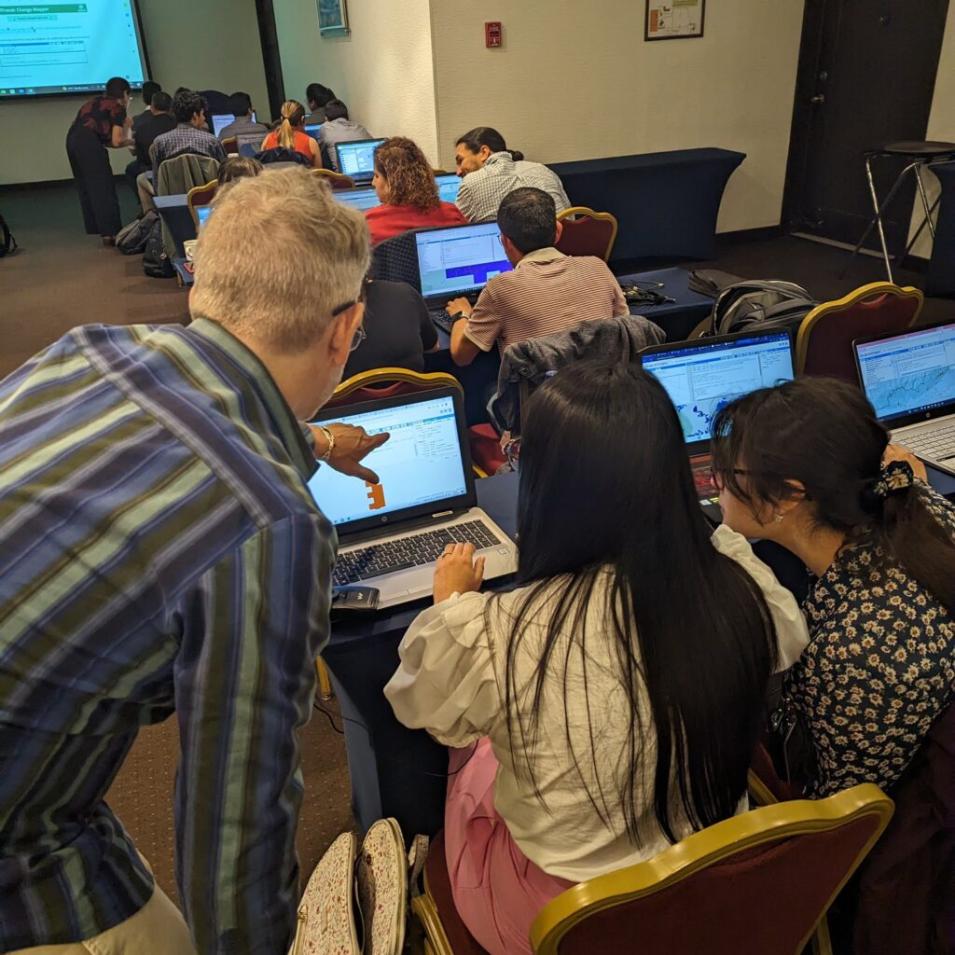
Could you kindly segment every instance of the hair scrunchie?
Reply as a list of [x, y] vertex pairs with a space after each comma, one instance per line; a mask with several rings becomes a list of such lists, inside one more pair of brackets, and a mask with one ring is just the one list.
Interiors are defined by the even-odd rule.
[[908, 462], [896, 460], [884, 465], [881, 469], [879, 478], [871, 486], [871, 491], [874, 496], [882, 500], [894, 495], [900, 494], [909, 490], [914, 482], [914, 472]]

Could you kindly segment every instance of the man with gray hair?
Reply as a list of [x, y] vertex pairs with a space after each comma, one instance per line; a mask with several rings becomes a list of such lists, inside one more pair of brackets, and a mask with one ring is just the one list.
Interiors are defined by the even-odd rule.
[[[316, 658], [327, 638], [335, 533], [313, 502], [306, 483], [321, 460], [342, 472], [377, 482], [360, 460], [388, 438], [348, 427], [312, 428], [302, 424], [332, 395], [364, 315], [360, 292], [369, 259], [367, 227], [361, 214], [333, 200], [326, 186], [299, 168], [238, 180], [223, 191], [197, 245], [191, 326], [82, 327], [73, 330], [0, 383], [0, 949], [176, 955], [192, 952], [283, 953], [292, 939], [298, 878], [294, 839], [302, 791], [297, 732], [311, 715]], [[186, 921], [160, 888], [104, 796], [141, 728], [176, 713], [182, 746], [175, 793], [177, 878]]]

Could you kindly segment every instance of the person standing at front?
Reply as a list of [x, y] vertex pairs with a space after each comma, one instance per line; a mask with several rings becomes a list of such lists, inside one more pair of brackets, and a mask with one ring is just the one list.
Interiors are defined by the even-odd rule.
[[[191, 952], [285, 955], [293, 933], [298, 876], [294, 840], [302, 789], [297, 731], [311, 715], [316, 657], [327, 638], [335, 530], [317, 509], [306, 484], [321, 459], [347, 474], [378, 481], [359, 461], [388, 437], [342, 426], [313, 430], [302, 424], [331, 396], [364, 315], [360, 289], [369, 261], [367, 230], [361, 214], [333, 200], [325, 186], [301, 169], [236, 180], [221, 196], [198, 242], [190, 326], [77, 327], [0, 383], [0, 950], [63, 955], [187, 955]], [[186, 921], [158, 886], [122, 824], [103, 799], [141, 728], [177, 714], [182, 748], [175, 793], [177, 881]], [[243, 282], [234, 282], [235, 262], [243, 261]], [[298, 267], [286, 268], [292, 249]]]
[[82, 105], [68, 132], [66, 142], [67, 154], [79, 193], [80, 203], [87, 235], [101, 235], [104, 245], [112, 245], [121, 227], [120, 212], [111, 163], [106, 149], [134, 145], [129, 133], [130, 121], [127, 117], [127, 110], [131, 97], [130, 83], [122, 77], [114, 77], [107, 82], [104, 95], [98, 96]]

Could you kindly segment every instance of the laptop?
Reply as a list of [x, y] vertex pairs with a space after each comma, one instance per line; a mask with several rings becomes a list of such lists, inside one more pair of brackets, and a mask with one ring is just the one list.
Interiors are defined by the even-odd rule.
[[335, 147], [339, 171], [351, 178], [356, 182], [370, 182], [374, 173], [374, 152], [386, 139], [371, 139], [337, 143]]
[[449, 300], [460, 296], [475, 297], [491, 278], [513, 268], [504, 251], [499, 228], [495, 221], [454, 227], [423, 230], [415, 233], [415, 238], [420, 289], [428, 307], [433, 322], [444, 331], [450, 331], [450, 319], [444, 308]]
[[453, 173], [435, 176], [440, 198], [443, 202], [455, 203], [462, 180], [462, 178]]
[[213, 130], [213, 135], [218, 138], [223, 129], [235, 121], [235, 115], [231, 114], [212, 114], [211, 119]]
[[320, 140], [321, 136], [320, 132], [322, 124], [318, 123], [313, 124], [306, 122], [304, 127], [306, 134], [316, 140]]
[[390, 440], [362, 461], [379, 475], [380, 483], [375, 486], [321, 465], [308, 486], [319, 508], [335, 526], [339, 537], [339, 554], [332, 582], [338, 587], [357, 584], [379, 590], [378, 609], [399, 605], [432, 595], [434, 564], [449, 543], [472, 542], [486, 562], [485, 579], [490, 580], [514, 573], [517, 566], [516, 545], [484, 511], [477, 507], [462, 396], [458, 389], [450, 387], [331, 408], [314, 420], [320, 425], [336, 422], [363, 427], [371, 434], [388, 431]]
[[332, 194], [335, 199], [356, 209], [362, 211], [376, 207], [381, 203], [374, 189], [370, 187], [356, 189], [344, 190], [333, 190]]
[[195, 206], [198, 223], [198, 232], [202, 230], [212, 212], [212, 208], [211, 204]]
[[907, 448], [933, 467], [955, 475], [955, 322], [898, 333], [853, 341], [853, 348], [863, 390], [881, 422], [891, 429], [891, 440]]
[[236, 144], [238, 154], [245, 157], [254, 158], [261, 150], [266, 134], [259, 132], [245, 133], [236, 136]]
[[716, 505], [719, 493], [712, 480], [710, 446], [712, 422], [717, 412], [734, 399], [757, 389], [794, 379], [793, 349], [790, 334], [784, 330], [751, 332], [652, 346], [642, 350], [639, 357], [643, 367], [660, 381], [677, 410], [699, 498], [704, 505]]

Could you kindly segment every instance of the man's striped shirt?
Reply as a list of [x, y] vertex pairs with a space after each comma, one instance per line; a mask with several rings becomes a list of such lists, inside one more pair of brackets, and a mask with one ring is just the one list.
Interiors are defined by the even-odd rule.
[[314, 687], [314, 661], [327, 636], [334, 530], [317, 510], [305, 484], [317, 466], [306, 436], [263, 365], [221, 326], [202, 318], [189, 326], [76, 328], [0, 383], [0, 950], [82, 940], [133, 916], [151, 896], [154, 880], [103, 798], [141, 727], [178, 714], [182, 752], [175, 792], [177, 876], [183, 908], [200, 952], [285, 953], [291, 937], [297, 886], [294, 837], [302, 790], [297, 731], [309, 718]]

